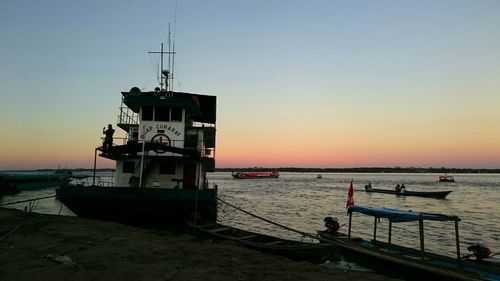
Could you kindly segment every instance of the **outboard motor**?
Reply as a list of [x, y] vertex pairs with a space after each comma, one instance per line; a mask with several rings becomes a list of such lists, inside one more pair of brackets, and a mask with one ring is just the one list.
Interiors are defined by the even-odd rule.
[[326, 231], [332, 233], [337, 233], [338, 229], [339, 231], [340, 226], [338, 222], [338, 218], [336, 217], [325, 217], [324, 219]]
[[476, 244], [475, 244], [468, 247], [467, 249], [472, 252], [475, 257], [479, 260], [491, 257], [492, 256], [492, 252], [491, 251], [486, 245], [481, 242]]

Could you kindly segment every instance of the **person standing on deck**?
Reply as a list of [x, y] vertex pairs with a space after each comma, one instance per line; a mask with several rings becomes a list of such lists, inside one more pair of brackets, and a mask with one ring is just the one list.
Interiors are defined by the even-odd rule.
[[108, 124], [108, 129], [104, 128], [103, 129], [103, 134], [105, 134], [105, 136], [103, 144], [103, 150], [107, 150], [108, 149], [112, 146], [113, 140], [113, 135], [115, 131], [112, 127], [112, 125], [110, 124]]

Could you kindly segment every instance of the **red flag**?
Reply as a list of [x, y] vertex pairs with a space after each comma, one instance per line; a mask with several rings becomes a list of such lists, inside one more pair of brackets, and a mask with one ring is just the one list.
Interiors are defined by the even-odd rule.
[[346, 208], [348, 208], [353, 205], [354, 205], [353, 190], [353, 180], [351, 180], [350, 186], [349, 188], [348, 195], [346, 203]]

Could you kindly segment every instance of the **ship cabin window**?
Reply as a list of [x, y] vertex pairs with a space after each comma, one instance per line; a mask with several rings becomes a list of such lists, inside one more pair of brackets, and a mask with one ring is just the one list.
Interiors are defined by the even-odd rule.
[[171, 121], [174, 122], [182, 122], [182, 117], [183, 109], [178, 107], [175, 107], [171, 108]]
[[176, 166], [174, 161], [161, 161], [159, 165], [159, 174], [165, 174], [174, 175], [176, 171]]
[[135, 162], [133, 161], [124, 161], [123, 163], [122, 172], [125, 173], [134, 173], [135, 171]]
[[196, 133], [192, 132], [188, 132], [187, 136], [185, 140], [185, 147], [188, 148], [196, 148], [198, 143], [198, 136]]
[[134, 127], [130, 129], [129, 134], [129, 140], [138, 140], [138, 128], [136, 127]]
[[155, 121], [170, 121], [169, 116], [170, 108], [168, 107], [155, 107]]
[[148, 121], [152, 121], [153, 119], [153, 107], [149, 106], [143, 106], [141, 110], [142, 112], [142, 120]]

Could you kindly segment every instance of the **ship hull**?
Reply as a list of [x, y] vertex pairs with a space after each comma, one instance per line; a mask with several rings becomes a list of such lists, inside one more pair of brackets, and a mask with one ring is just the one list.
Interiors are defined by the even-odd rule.
[[79, 186], [68, 186], [56, 189], [56, 197], [66, 206], [79, 217], [83, 217], [143, 226], [150, 225], [164, 225], [174, 223], [182, 223], [196, 219], [202, 221], [216, 221], [217, 213], [217, 189], [204, 189], [200, 190], [192, 189], [139, 188], [119, 187], [109, 187], [93, 186], [89, 187]]

